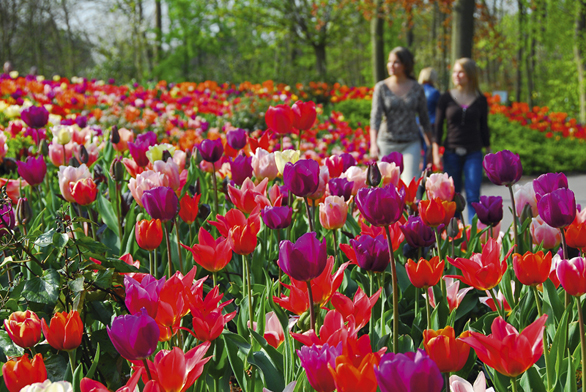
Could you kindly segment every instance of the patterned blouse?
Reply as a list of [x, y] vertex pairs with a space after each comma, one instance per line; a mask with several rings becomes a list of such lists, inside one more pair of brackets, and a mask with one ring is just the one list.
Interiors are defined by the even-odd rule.
[[[431, 130], [427, 107], [427, 102], [424, 90], [422, 86], [416, 82], [414, 84], [405, 96], [401, 97], [393, 93], [383, 80], [375, 85], [372, 102], [372, 106], [370, 124], [371, 128], [378, 131], [378, 140], [383, 142], [402, 143], [407, 143], [418, 140], [420, 134], [418, 125], [415, 117], [419, 115], [419, 121], [425, 132], [430, 134]], [[384, 114], [385, 120], [382, 122]]]

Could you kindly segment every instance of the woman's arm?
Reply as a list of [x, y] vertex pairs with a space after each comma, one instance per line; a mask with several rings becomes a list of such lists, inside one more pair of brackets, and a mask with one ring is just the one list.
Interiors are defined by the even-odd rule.
[[371, 114], [370, 123], [370, 155], [372, 159], [378, 159], [379, 151], [377, 143], [378, 132], [380, 128], [382, 118], [383, 110], [383, 105], [381, 93], [381, 85], [376, 83], [373, 94]]
[[432, 145], [433, 163], [439, 170], [442, 166], [441, 161], [439, 153], [439, 146], [442, 140], [443, 134], [443, 127], [446, 115], [446, 105], [445, 100], [442, 95], [438, 101], [436, 111], [436, 119], [433, 132], [432, 139]]
[[491, 152], [490, 151], [490, 131], [488, 125], [488, 103], [485, 97], [482, 100], [482, 110], [480, 120], [480, 132], [482, 143], [485, 148], [487, 153]]

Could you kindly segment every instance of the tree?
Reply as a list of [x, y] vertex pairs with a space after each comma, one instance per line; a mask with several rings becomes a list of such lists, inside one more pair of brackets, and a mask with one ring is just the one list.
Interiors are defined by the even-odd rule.
[[452, 14], [451, 59], [452, 64], [456, 61], [454, 60], [464, 57], [472, 57], [473, 42], [474, 34], [474, 22], [475, 0], [456, 0], [453, 5]]
[[576, 0], [576, 13], [574, 37], [574, 54], [578, 72], [580, 107], [579, 105], [580, 121], [582, 123], [586, 123], [586, 0]]

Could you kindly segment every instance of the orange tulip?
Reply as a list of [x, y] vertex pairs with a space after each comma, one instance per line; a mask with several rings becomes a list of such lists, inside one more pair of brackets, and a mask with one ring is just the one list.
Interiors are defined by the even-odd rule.
[[158, 219], [154, 219], [148, 220], [144, 219], [136, 223], [135, 232], [136, 240], [140, 248], [150, 251], [157, 249], [161, 243], [163, 238], [163, 231], [161, 221]]
[[439, 256], [435, 256], [429, 261], [421, 257], [419, 261], [417, 264], [411, 259], [409, 259], [406, 265], [406, 271], [411, 282], [415, 287], [427, 289], [429, 287], [434, 286], [438, 283], [442, 276], [444, 269], [445, 262], [442, 259], [440, 262]]
[[55, 349], [69, 351], [77, 348], [81, 343], [84, 330], [83, 324], [77, 311], [68, 312], [58, 312], [52, 318], [49, 326], [48, 327], [44, 319], [41, 322], [42, 330], [49, 344]]
[[7, 320], [4, 320], [4, 325], [7, 332], [12, 341], [17, 345], [23, 348], [27, 348], [34, 347], [39, 341], [41, 337], [41, 323], [39, 318], [33, 311], [28, 310], [25, 312], [15, 312], [11, 314]]
[[[437, 365], [441, 372], [445, 373], [450, 372], [456, 372], [462, 369], [468, 360], [470, 349], [469, 345], [459, 338], [456, 338], [454, 330], [450, 325], [445, 328], [437, 330], [425, 330], [423, 333], [423, 341], [424, 347], [428, 355]], [[464, 331], [460, 336], [461, 338], [470, 336], [470, 331]]]
[[444, 201], [439, 198], [436, 198], [432, 200], [424, 200], [420, 202], [419, 209], [422, 220], [427, 225], [431, 227], [436, 227], [442, 224], [447, 225], [456, 212], [456, 203], [452, 202]]
[[191, 198], [187, 193], [180, 199], [180, 206], [179, 215], [182, 220], [188, 224], [193, 223], [196, 219], [199, 209], [199, 201], [202, 194], [197, 194]]
[[528, 251], [523, 255], [516, 253], [513, 256], [513, 267], [515, 274], [521, 283], [525, 285], [532, 286], [544, 283], [549, 276], [551, 268], [552, 256], [550, 252], [544, 255], [544, 251], [540, 251], [534, 254]]
[[47, 374], [43, 358], [41, 354], [37, 354], [34, 356], [32, 361], [29, 361], [28, 354], [24, 354], [23, 356], [15, 360], [11, 360], [4, 364], [2, 368], [2, 372], [5, 385], [10, 392], [19, 392], [24, 387], [31, 384], [45, 381], [47, 378]]
[[567, 245], [574, 248], [582, 249], [586, 248], [586, 222], [579, 223], [576, 218], [573, 223], [566, 228], [565, 232]]
[[374, 353], [369, 353], [363, 357], [359, 365], [355, 366], [350, 358], [345, 355], [337, 356], [335, 363], [335, 369], [328, 363], [328, 368], [334, 379], [337, 392], [375, 392], [377, 389], [377, 383], [374, 371], [374, 366], [378, 365], [379, 361], [379, 357]]

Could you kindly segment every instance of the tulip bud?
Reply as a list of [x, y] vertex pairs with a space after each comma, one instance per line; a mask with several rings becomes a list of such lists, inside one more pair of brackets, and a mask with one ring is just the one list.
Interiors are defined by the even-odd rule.
[[69, 166], [76, 167], [74, 168], [80, 167], [79, 161], [78, 161], [76, 157], [71, 157], [69, 161]]
[[189, 169], [191, 162], [192, 155], [192, 151], [191, 150], [187, 150], [186, 153], [185, 165], [185, 169]]
[[196, 183], [194, 185], [190, 185], [188, 188], [188, 191], [191, 196], [192, 197], [193, 197], [197, 194], [198, 194], [197, 190], [199, 183], [197, 180]]
[[458, 223], [457, 218], [453, 217], [450, 221], [447, 227], [447, 233], [449, 237], [454, 238], [458, 235], [459, 231]]
[[168, 150], [164, 150], [162, 156], [162, 161], [165, 162], [170, 158], [172, 159], [172, 156]]
[[61, 128], [63, 129], [60, 129], [57, 135], [57, 140], [58, 144], [63, 145], [64, 145], [68, 144], [71, 140], [72, 135], [71, 134], [70, 130], [66, 128]]
[[110, 173], [112, 177], [115, 181], [122, 181], [124, 177], [124, 172], [125, 170], [120, 157], [116, 157], [113, 161], [110, 168]]
[[456, 202], [456, 210], [459, 214], [460, 213], [465, 210], [466, 205], [466, 201], [464, 197], [460, 193], [456, 193], [454, 197], [454, 201]]
[[209, 216], [211, 212], [211, 208], [209, 204], [201, 204], [199, 207], [199, 209], [197, 217], [202, 221], [203, 221]]
[[106, 178], [104, 174], [103, 169], [99, 164], [97, 164], [94, 166], [93, 173], [94, 182], [97, 184], [101, 183], [106, 181]]
[[116, 125], [113, 125], [111, 131], [111, 140], [112, 144], [116, 144], [120, 142], [121, 138], [119, 133], [118, 128]]
[[195, 163], [198, 167], [203, 160], [203, 158], [199, 150], [200, 149], [195, 148], [194, 150], [195, 154], [194, 156], [195, 160]]
[[368, 165], [367, 172], [367, 182], [369, 186], [373, 187], [377, 187], [380, 183], [382, 179], [382, 175], [378, 166], [376, 162]]
[[89, 155], [87, 150], [84, 145], [81, 145], [80, 149], [80, 153], [79, 153], [81, 161], [83, 164], [87, 164], [89, 160]]
[[525, 204], [525, 206], [523, 208], [521, 215], [521, 223], [525, 222], [528, 218], [530, 221], [533, 217], [532, 208], [530, 204]]
[[25, 224], [29, 222], [33, 214], [32, 215], [32, 210], [29, 203], [27, 198], [19, 198], [17, 205], [16, 212], [17, 219], [20, 225], [21, 224]]
[[41, 144], [40, 145], [40, 149], [41, 153], [43, 156], [47, 156], [48, 154], [48, 145], [46, 140], [42, 140]]

